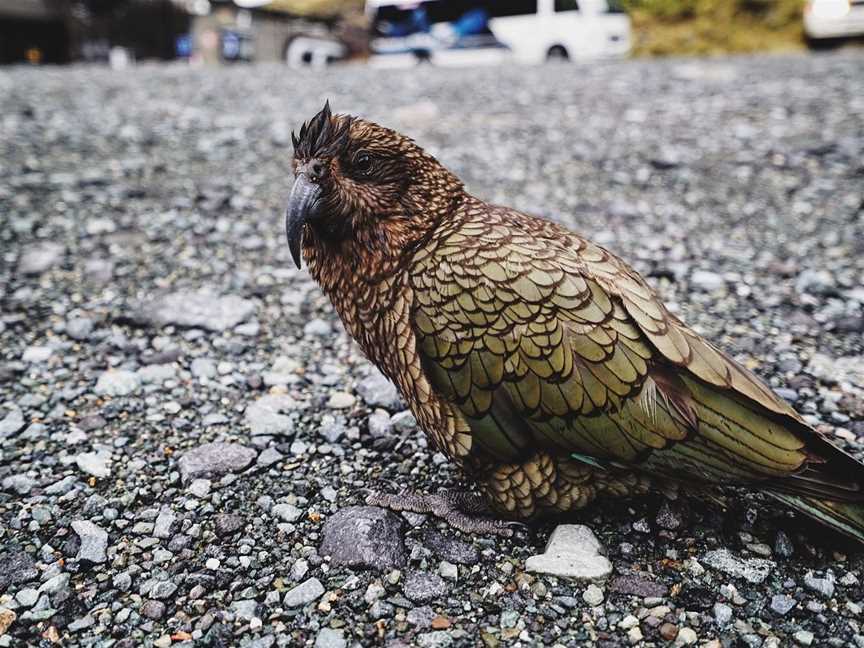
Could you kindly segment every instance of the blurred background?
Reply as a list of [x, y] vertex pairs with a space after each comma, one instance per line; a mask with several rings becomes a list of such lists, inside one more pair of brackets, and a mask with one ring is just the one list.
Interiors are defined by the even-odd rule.
[[864, 35], [864, 0], [423, 0], [195, 0], [0, 0], [0, 63], [62, 64], [82, 61], [108, 63], [118, 68], [142, 60], [184, 60], [196, 65], [281, 61], [292, 66], [323, 66], [344, 60], [365, 60], [381, 66], [409, 66], [428, 61], [441, 65], [473, 65], [511, 61], [535, 63], [550, 59], [582, 59], [620, 57], [630, 55], [713, 54], [733, 52], [784, 51], [852, 42]]

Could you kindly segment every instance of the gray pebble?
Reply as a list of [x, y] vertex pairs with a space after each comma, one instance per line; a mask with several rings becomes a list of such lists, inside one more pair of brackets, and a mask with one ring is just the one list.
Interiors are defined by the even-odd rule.
[[163, 602], [155, 600], [148, 600], [141, 606], [141, 615], [154, 620], [160, 620], [164, 615], [166, 610], [166, 606]]
[[102, 563], [107, 560], [106, 551], [108, 543], [108, 533], [92, 522], [85, 520], [78, 520], [71, 523], [72, 528], [78, 535], [80, 539], [80, 547], [77, 556], [77, 560], [95, 563]]
[[445, 581], [439, 575], [426, 572], [417, 571], [413, 571], [408, 573], [403, 582], [403, 592], [407, 598], [417, 603], [426, 603], [442, 596], [446, 593], [447, 589]]
[[777, 594], [772, 596], [770, 604], [770, 609], [777, 614], [782, 616], [786, 614], [795, 607], [797, 603], [794, 598], [784, 594]]
[[300, 607], [318, 599], [325, 591], [323, 586], [318, 579], [313, 577], [287, 591], [283, 599], [283, 605], [289, 608]]
[[314, 648], [345, 648], [347, 644], [342, 631], [329, 628], [322, 628], [318, 633], [315, 640]]
[[108, 370], [101, 375], [98, 379], [95, 388], [95, 392], [100, 395], [114, 396], [116, 397], [127, 396], [137, 391], [141, 385], [141, 378], [134, 372], [123, 370]]
[[272, 506], [270, 513], [285, 522], [295, 522], [303, 516], [303, 511], [295, 506], [287, 503], [280, 503]]
[[402, 520], [393, 513], [377, 507], [356, 506], [340, 510], [327, 520], [323, 528], [323, 541], [319, 550], [320, 554], [331, 556], [331, 565], [341, 565], [371, 567], [377, 569], [399, 567], [406, 563], [406, 553], [402, 536]]

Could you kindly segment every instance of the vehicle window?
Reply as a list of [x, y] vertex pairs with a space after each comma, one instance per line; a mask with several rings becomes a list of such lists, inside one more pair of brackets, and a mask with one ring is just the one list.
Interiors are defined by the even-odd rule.
[[608, 4], [607, 13], [626, 13], [623, 1], [621, 0], [608, 0]]
[[571, 11], [578, 11], [579, 7], [578, 0], [555, 0], [554, 9], [556, 12]]
[[481, 4], [488, 9], [491, 17], [498, 17], [524, 15], [533, 14], [537, 14], [537, 0], [492, 0]]

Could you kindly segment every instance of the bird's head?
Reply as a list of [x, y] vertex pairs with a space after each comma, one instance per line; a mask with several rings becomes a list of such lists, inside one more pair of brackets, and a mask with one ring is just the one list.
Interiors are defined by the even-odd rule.
[[290, 194], [286, 211], [286, 230], [293, 261], [300, 268], [301, 246], [304, 236], [312, 236], [324, 241], [336, 243], [352, 241], [362, 245], [395, 248], [426, 228], [451, 205], [451, 201], [463, 190], [461, 182], [410, 139], [395, 131], [371, 122], [345, 115], [332, 115], [328, 102], [320, 112], [302, 126], [297, 136], [293, 133], [295, 181]]

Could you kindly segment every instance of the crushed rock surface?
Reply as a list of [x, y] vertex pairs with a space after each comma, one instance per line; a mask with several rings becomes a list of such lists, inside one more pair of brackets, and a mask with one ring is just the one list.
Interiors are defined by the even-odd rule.
[[[525, 569], [528, 557], [542, 554], [556, 522], [541, 523], [510, 538], [464, 536], [423, 515], [371, 515], [362, 504], [367, 490], [459, 488], [460, 476], [422, 437], [390, 385], [365, 361], [306, 272], [294, 269], [284, 239], [283, 206], [290, 187], [290, 131], [330, 101], [335, 110], [363, 115], [409, 134], [459, 174], [476, 195], [563, 222], [616, 252], [649, 278], [674, 312], [764, 378], [817, 428], [858, 457], [864, 450], [864, 59], [861, 52], [453, 70], [379, 71], [353, 65], [306, 73], [275, 66], [210, 69], [146, 65], [121, 73], [93, 67], [0, 69], [0, 611], [0, 645], [131, 646], [535, 646], [864, 646], [861, 551], [758, 495], [732, 491], [721, 502], [656, 496], [595, 506], [565, 522], [589, 526], [613, 569], [608, 581], [588, 583]], [[379, 542], [399, 538], [385, 553]]]

